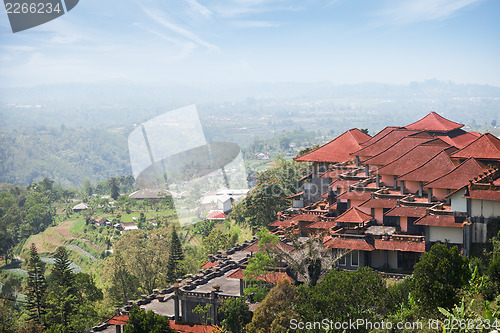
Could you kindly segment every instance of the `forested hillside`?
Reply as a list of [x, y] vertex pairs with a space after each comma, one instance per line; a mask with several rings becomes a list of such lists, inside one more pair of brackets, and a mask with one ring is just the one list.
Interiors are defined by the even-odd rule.
[[127, 144], [126, 133], [117, 130], [91, 129], [40, 126], [36, 128], [6, 129], [0, 129], [0, 183], [8, 183], [26, 185], [46, 177], [64, 186], [75, 186], [83, 183], [84, 179], [90, 179], [95, 182], [108, 179], [112, 176], [131, 174]]

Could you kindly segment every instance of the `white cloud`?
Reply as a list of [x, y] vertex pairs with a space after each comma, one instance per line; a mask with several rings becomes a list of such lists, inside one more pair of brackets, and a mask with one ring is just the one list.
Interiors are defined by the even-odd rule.
[[398, 24], [402, 25], [414, 23], [422, 21], [439, 20], [445, 19], [453, 15], [460, 10], [481, 1], [482, 0], [423, 0], [399, 1], [391, 2], [391, 6], [377, 13], [386, 23]]
[[185, 0], [186, 2], [190, 7], [193, 11], [207, 19], [209, 19], [212, 17], [213, 13], [206, 7], [202, 5], [198, 2], [195, 0]]
[[164, 14], [157, 10], [153, 11], [148, 8], [144, 7], [142, 4], [138, 3], [142, 10], [154, 21], [164, 27], [165, 27], [183, 37], [199, 45], [207, 48], [213, 50], [219, 50], [219, 48], [215, 45], [205, 41], [197, 35], [191, 31], [178, 25], [171, 22], [166, 19]]
[[190, 55], [195, 48], [196, 48], [196, 44], [190, 41], [180, 41], [165, 34], [157, 31], [153, 29], [148, 28], [143, 25], [139, 23], [134, 23], [134, 25], [139, 27], [144, 30], [160, 38], [173, 44], [177, 47], [177, 53], [173, 56], [169, 57], [169, 59], [163, 59], [166, 60], [177, 60], [185, 58]]

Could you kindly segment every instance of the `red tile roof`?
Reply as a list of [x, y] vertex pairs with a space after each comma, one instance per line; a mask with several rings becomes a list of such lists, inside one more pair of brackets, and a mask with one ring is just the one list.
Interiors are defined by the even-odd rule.
[[333, 140], [318, 148], [308, 153], [293, 159], [298, 162], [330, 162], [334, 163], [339, 162], [344, 162], [352, 159], [351, 153], [361, 148], [360, 143], [369, 140], [370, 136], [355, 128], [345, 132]]
[[359, 206], [359, 207], [370, 208], [391, 208], [395, 207], [397, 203], [397, 199], [376, 198], [374, 198], [366, 201]]
[[473, 157], [477, 159], [492, 160], [500, 160], [500, 139], [493, 135], [489, 133], [485, 133], [465, 147], [451, 156], [454, 158], [460, 158], [464, 159], [466, 158]]
[[411, 150], [417, 146], [421, 144], [432, 140], [433, 139], [410, 136], [403, 138], [384, 151], [374, 156], [363, 161], [364, 164], [375, 165], [386, 165], [397, 159]]
[[324, 246], [329, 249], [341, 249], [354, 250], [369, 251], [373, 251], [375, 248], [364, 239], [345, 238], [339, 237], [332, 237], [324, 243]]
[[446, 142], [460, 149], [464, 147], [478, 138], [480, 134], [476, 132], [467, 132], [461, 129], [454, 131], [450, 133], [436, 135], [436, 137], [441, 139]]
[[108, 324], [113, 325], [126, 325], [129, 319], [129, 315], [115, 315], [115, 316], [108, 320]]
[[380, 250], [398, 251], [409, 252], [417, 252], [421, 253], [425, 252], [425, 242], [404, 241], [389, 239], [391, 240], [374, 239], [374, 245], [375, 249]]
[[462, 128], [464, 125], [446, 119], [433, 111], [427, 115], [423, 118], [409, 125], [404, 127], [408, 129], [419, 130], [423, 130], [435, 132], [448, 132], [457, 129]]
[[297, 222], [290, 219], [287, 219], [283, 220], [277, 220], [267, 226], [274, 227], [279, 227], [288, 228], [292, 226], [297, 224]]
[[174, 332], [187, 333], [210, 333], [215, 331], [216, 333], [217, 329], [217, 328], [213, 326], [208, 325], [192, 324], [183, 324], [175, 323], [175, 321], [171, 320], [169, 322], [171, 328]]
[[349, 171], [349, 168], [344, 168], [346, 169], [336, 169], [327, 171], [320, 175], [322, 176], [319, 177], [324, 178], [329, 178], [336, 179], [337, 176], [346, 172], [347, 171]]
[[245, 278], [244, 275], [244, 270], [241, 268], [239, 268], [232, 272], [233, 273], [228, 274], [226, 278], [229, 279], [237, 279], [241, 280]]
[[411, 217], [420, 217], [426, 214], [426, 207], [410, 206], [402, 206], [398, 207], [395, 207], [383, 215], [388, 216]]
[[455, 190], [467, 185], [470, 180], [479, 175], [482, 174], [485, 167], [476, 160], [471, 158], [461, 164], [451, 171], [444, 175], [428, 183], [423, 187], [430, 188], [451, 189]]
[[[260, 280], [264, 281], [268, 283], [276, 284], [279, 281], [283, 279], [290, 281], [288, 282], [293, 282], [293, 280], [289, 275], [284, 272], [270, 272], [272, 273], [263, 274], [258, 277], [258, 280]], [[227, 279], [236, 279], [241, 280], [245, 279], [244, 271], [242, 268], [238, 268], [238, 269], [231, 273], [227, 276]]]
[[419, 145], [397, 159], [377, 170], [378, 174], [385, 175], [394, 175], [399, 176], [404, 174], [410, 171], [423, 165], [432, 158], [438, 153], [443, 150], [443, 147], [437, 146]]
[[352, 207], [346, 211], [335, 219], [336, 222], [347, 223], [359, 223], [359, 224], [367, 222], [371, 220], [372, 216], [365, 213], [355, 207]]
[[394, 126], [388, 126], [386, 127], [373, 136], [368, 140], [362, 143], [361, 144], [362, 147], [365, 147], [377, 141], [386, 135], [390, 132], [395, 129], [399, 129], [402, 127]]
[[474, 199], [477, 200], [485, 200], [496, 201], [500, 201], [500, 190], [471, 190], [470, 189], [468, 198]]
[[441, 215], [427, 214], [413, 223], [416, 225], [420, 225], [440, 227], [453, 227], [462, 228], [463, 226], [464, 219], [458, 219], [452, 215]]
[[[266, 248], [268, 248], [272, 249], [276, 247], [285, 252], [289, 252], [294, 250], [295, 249], [294, 247], [283, 242], [279, 241], [278, 243], [272, 246], [270, 246], [267, 244]], [[258, 242], [255, 242], [255, 243], [251, 245], [244, 249], [243, 250], [243, 251], [248, 252], [258, 252], [262, 251], [262, 250]]]
[[[352, 185], [359, 183], [359, 181], [355, 180], [346, 180], [340, 179], [332, 182], [329, 186], [334, 189], [339, 189], [337, 188], [343, 189], [347, 189], [347, 186]], [[327, 198], [328, 192], [325, 192], [326, 196]]]
[[399, 177], [398, 180], [412, 181], [421, 182], [428, 182], [433, 180], [449, 172], [455, 168], [455, 166], [450, 158], [447, 153], [444, 151], [437, 154], [419, 167], [416, 168]]
[[371, 198], [371, 193], [373, 192], [364, 192], [352, 191], [347, 191], [345, 192], [344, 192], [338, 196], [337, 195], [337, 199], [348, 200], [360, 200], [365, 201]]
[[329, 230], [335, 227], [338, 224], [334, 221], [317, 221], [319, 222], [312, 223], [312, 224], [307, 226], [308, 229], [328, 230]]
[[226, 215], [221, 211], [215, 210], [213, 210], [209, 212], [206, 217], [207, 219], [222, 220], [226, 218]]
[[361, 149], [351, 153], [352, 156], [371, 157], [376, 155], [382, 152], [387, 149], [400, 140], [405, 137], [414, 134], [419, 133], [419, 131], [408, 130], [404, 129], [394, 129], [378, 140], [369, 145], [364, 147]]
[[318, 219], [320, 215], [314, 214], [309, 214], [305, 213], [303, 214], [299, 214], [292, 217], [291, 220], [295, 221], [308, 222], [316, 222]]
[[211, 262], [209, 261], [207, 262], [200, 268], [205, 269], [209, 269], [214, 267], [218, 265], [219, 263], [219, 261], [217, 261]]

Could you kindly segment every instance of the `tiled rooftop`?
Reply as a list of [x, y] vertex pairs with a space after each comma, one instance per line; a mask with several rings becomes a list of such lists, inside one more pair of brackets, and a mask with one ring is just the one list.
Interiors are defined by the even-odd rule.
[[453, 153], [452, 158], [459, 158], [463, 159], [473, 157], [477, 159], [494, 160], [500, 160], [500, 139], [493, 135], [489, 133], [485, 133], [468, 145], [454, 154]]
[[355, 128], [345, 132], [333, 140], [318, 148], [308, 153], [294, 159], [296, 162], [344, 162], [354, 158], [349, 154], [361, 148], [360, 143], [367, 141], [371, 137]]
[[431, 112], [421, 119], [404, 127], [408, 129], [419, 130], [423, 130], [435, 132], [450, 132], [450, 131], [462, 128], [464, 125], [451, 121], [441, 116], [435, 112]]
[[451, 171], [444, 175], [426, 184], [424, 187], [427, 188], [453, 189], [455, 190], [467, 185], [469, 181], [483, 173], [485, 166], [480, 163], [476, 160], [471, 158], [461, 164]]

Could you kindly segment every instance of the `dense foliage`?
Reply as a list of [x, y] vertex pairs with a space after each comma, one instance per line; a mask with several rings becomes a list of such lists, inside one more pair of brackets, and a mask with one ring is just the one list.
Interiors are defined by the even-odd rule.
[[257, 174], [257, 181], [255, 187], [246, 198], [236, 205], [230, 215], [230, 217], [239, 223], [245, 224], [256, 230], [265, 227], [276, 219], [276, 214], [281, 211], [289, 207], [290, 203], [288, 196], [298, 193], [302, 187], [298, 180], [308, 172], [308, 167], [303, 163], [299, 163], [292, 161], [288, 161], [282, 158], [277, 157], [275, 166], [267, 170]]
[[157, 314], [152, 311], [145, 311], [141, 309], [137, 306], [133, 306], [130, 312], [128, 323], [125, 327], [124, 333], [164, 333], [173, 332], [170, 328], [168, 318]]

